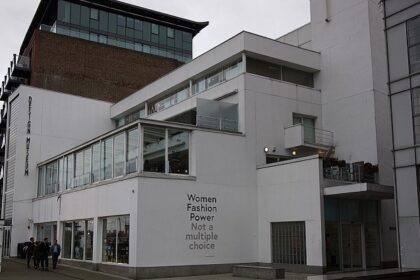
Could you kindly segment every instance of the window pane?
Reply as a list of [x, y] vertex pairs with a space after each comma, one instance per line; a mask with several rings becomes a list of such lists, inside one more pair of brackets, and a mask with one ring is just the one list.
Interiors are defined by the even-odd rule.
[[189, 174], [189, 133], [185, 131], [173, 129], [168, 129], [168, 151], [169, 169], [169, 173], [182, 174]]
[[112, 13], [109, 13], [109, 20], [108, 25], [109, 27], [108, 31], [112, 33], [116, 33], [117, 31], [117, 15]]
[[72, 235], [72, 223], [64, 223], [63, 236], [63, 242], [62, 240], [63, 248], [63, 258], [71, 258], [71, 253]]
[[302, 71], [301, 70], [293, 69], [283, 66], [282, 69], [282, 80], [293, 83], [310, 87], [314, 86], [313, 78], [313, 74]]
[[125, 154], [124, 153], [125, 138], [125, 134], [123, 133], [114, 137], [114, 177], [122, 176], [124, 173]]
[[203, 92], [206, 88], [206, 80], [203, 78], [199, 80], [194, 82], [193, 85], [193, 94], [197, 94]]
[[80, 35], [79, 33], [81, 39], [88, 40], [89, 40], [90, 36], [89, 37], [89, 32], [85, 31], [80, 31]]
[[91, 160], [92, 152], [90, 148], [84, 151], [84, 155], [83, 172], [83, 184], [90, 184], [91, 182], [90, 177], [91, 179]]
[[166, 46], [167, 42], [167, 28], [164, 26], [159, 26], [159, 44]]
[[65, 171], [64, 160], [62, 157], [59, 161], [59, 190], [61, 191], [65, 189]]
[[61, 0], [58, 3], [58, 20], [69, 23], [70, 21], [70, 3], [65, 1], [61, 1]]
[[158, 35], [159, 33], [159, 26], [156, 24], [152, 24], [152, 34], [154, 34]]
[[151, 24], [148, 22], [143, 22], [143, 40], [148, 41], [152, 40], [151, 39], [150, 37], [151, 33]]
[[417, 17], [407, 22], [408, 40], [409, 46], [411, 46], [415, 44], [420, 43], [420, 17]]
[[143, 28], [142, 21], [136, 19], [135, 22], [135, 27], [133, 27], [137, 30], [142, 31]]
[[101, 155], [101, 178], [104, 179], [108, 179], [112, 178], [112, 167], [113, 159], [112, 161], [113, 149], [113, 138], [108, 138], [102, 142]]
[[116, 223], [116, 218], [105, 218], [107, 219], [103, 219], [103, 236], [102, 257], [102, 261], [105, 262], [116, 262], [116, 234], [117, 230]]
[[89, 28], [89, 24], [90, 12], [89, 8], [85, 6], [81, 6], [81, 26], [83, 26]]
[[100, 169], [101, 171], [100, 164], [101, 160], [100, 159], [100, 143], [93, 145], [92, 150], [93, 155], [92, 156], [92, 182], [98, 182], [100, 179]]
[[182, 32], [178, 30], [175, 30], [175, 47], [181, 49], [182, 49], [182, 43], [183, 41], [182, 36]]
[[72, 3], [71, 4], [71, 24], [81, 25], [80, 24], [80, 5]]
[[91, 8], [90, 11], [90, 17], [91, 19], [98, 20], [98, 10], [93, 8]]
[[99, 29], [102, 31], [107, 32], [108, 28], [108, 13], [105, 11], [100, 11], [99, 18]]
[[79, 186], [83, 185], [83, 152], [79, 152], [74, 156], [76, 157], [75, 162], [75, 179], [74, 186]]
[[85, 221], [77, 221], [79, 222], [74, 222], [74, 244], [73, 255], [73, 259], [76, 259], [83, 260], [84, 251], [85, 245], [85, 235], [84, 237], [85, 231]]
[[175, 36], [174, 33], [174, 29], [173, 28], [169, 28], [168, 26], [167, 31], [167, 37], [172, 38], [176, 37]]
[[93, 242], [94, 238], [93, 237], [94, 232], [93, 225], [94, 227], [94, 222], [93, 220], [89, 220], [85, 222], [87, 223], [86, 237], [86, 248], [85, 259], [88, 260], [92, 260], [93, 252]]
[[125, 33], [126, 31], [126, 36], [132, 38], [134, 37], [134, 29], [128, 28], [126, 28], [126, 29]]
[[126, 173], [129, 174], [137, 171], [138, 154], [139, 138], [139, 132], [138, 128], [134, 128], [136, 129], [131, 130], [128, 132], [127, 145], [127, 160]]
[[129, 231], [130, 225], [129, 220], [129, 216], [118, 217], [118, 241], [117, 262], [120, 263], [127, 263], [128, 265], [129, 259]]
[[165, 173], [165, 129], [156, 127], [144, 127], [144, 143], [143, 158], [144, 166], [143, 170], [151, 172], [158, 172]]
[[67, 185], [66, 183], [67, 189], [73, 187], [74, 175], [74, 163], [73, 154], [66, 157], [67, 161]]
[[127, 17], [126, 20], [126, 26], [129, 28], [134, 29], [134, 19], [132, 18]]
[[97, 42], [98, 42], [98, 34], [94, 33], [90, 33], [90, 39], [89, 37], [90, 41]]
[[410, 69], [411, 73], [419, 72], [420, 70], [420, 45], [416, 45], [416, 46], [411, 47], [410, 46], [409, 51]]
[[43, 196], [45, 193], [45, 166], [41, 166], [39, 169], [38, 180], [38, 196]]

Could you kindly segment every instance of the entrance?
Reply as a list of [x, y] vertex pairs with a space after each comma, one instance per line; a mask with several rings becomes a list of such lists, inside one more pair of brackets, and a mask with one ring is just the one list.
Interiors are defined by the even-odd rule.
[[327, 271], [350, 271], [374, 268], [379, 268], [381, 263], [380, 250], [380, 241], [378, 211], [378, 205], [377, 201], [369, 200], [360, 200], [336, 198], [329, 197], [324, 199], [325, 229], [325, 243], [327, 266]]
[[359, 270], [363, 268], [362, 249], [362, 232], [361, 228], [362, 228], [360, 224], [342, 224], [342, 249], [343, 251], [342, 256], [343, 270]]

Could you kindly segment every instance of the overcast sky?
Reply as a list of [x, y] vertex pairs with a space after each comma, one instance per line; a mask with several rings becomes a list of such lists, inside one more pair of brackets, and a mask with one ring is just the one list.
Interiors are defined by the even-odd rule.
[[[309, 0], [123, 0], [123, 1], [162, 12], [197, 21], [210, 21], [209, 25], [200, 32], [194, 39], [193, 57], [197, 56], [244, 30], [272, 38], [276, 38], [310, 21]], [[1, 0], [0, 5], [0, 81], [2, 81], [13, 54], [18, 53], [22, 42], [40, 0]]]

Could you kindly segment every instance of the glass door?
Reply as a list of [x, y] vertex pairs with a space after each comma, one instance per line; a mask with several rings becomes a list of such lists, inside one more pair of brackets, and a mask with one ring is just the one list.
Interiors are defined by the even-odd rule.
[[362, 253], [362, 235], [361, 224], [342, 224], [342, 258], [343, 270], [358, 270], [362, 269], [363, 265]]

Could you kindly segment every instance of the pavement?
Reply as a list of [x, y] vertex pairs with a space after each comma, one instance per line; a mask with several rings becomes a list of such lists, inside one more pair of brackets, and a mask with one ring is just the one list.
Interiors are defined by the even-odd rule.
[[[0, 272], [0, 280], [4, 279], [11, 280], [130, 280], [127, 278], [108, 274], [84, 269], [61, 264], [59, 264], [57, 269], [50, 269], [49, 272], [26, 268], [26, 264], [25, 260], [13, 258], [5, 258], [2, 263], [2, 272]], [[398, 279], [420, 279], [420, 270], [400, 269], [384, 269], [382, 270], [362, 271], [358, 272], [321, 275], [313, 275], [293, 273], [286, 273], [286, 280], [327, 280], [350, 279], [355, 279], [362, 276], [371, 276], [375, 275], [380, 277], [374, 279], [382, 278], [387, 275], [398, 273]], [[249, 278], [233, 277], [232, 274], [219, 274], [215, 275], [209, 275], [185, 277], [166, 278], [154, 279], [155, 280], [253, 280]], [[416, 273], [403, 278], [400, 273]], [[387, 279], [393, 279], [388, 277]]]

